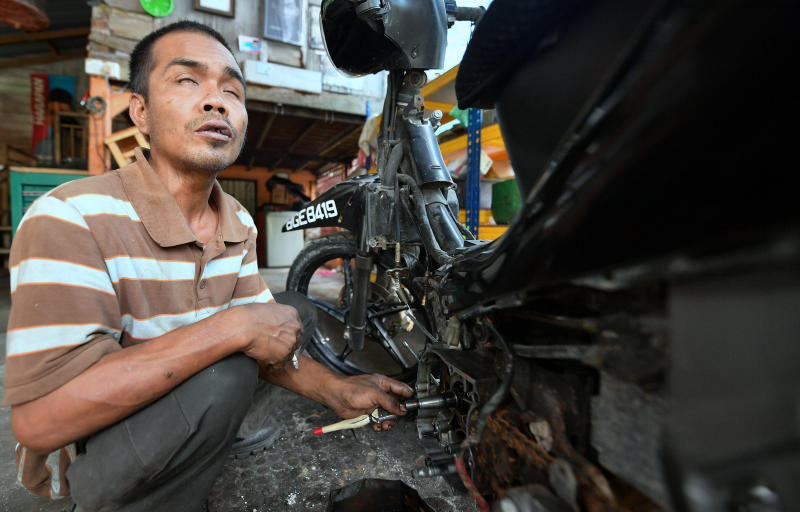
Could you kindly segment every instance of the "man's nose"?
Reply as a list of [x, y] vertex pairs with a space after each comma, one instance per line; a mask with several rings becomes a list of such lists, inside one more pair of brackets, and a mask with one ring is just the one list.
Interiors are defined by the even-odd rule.
[[206, 112], [210, 112], [215, 111], [223, 115], [227, 113], [224, 102], [219, 92], [215, 92], [208, 94], [204, 100], [203, 109]]

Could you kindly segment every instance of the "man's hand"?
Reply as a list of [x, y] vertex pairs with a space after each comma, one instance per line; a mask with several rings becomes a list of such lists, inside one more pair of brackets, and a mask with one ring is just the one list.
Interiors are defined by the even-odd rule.
[[302, 334], [302, 326], [296, 309], [290, 306], [274, 303], [255, 303], [233, 308], [240, 317], [236, 317], [236, 326], [243, 330], [245, 345], [242, 352], [252, 358], [269, 366], [281, 367], [290, 361], [299, 346]]
[[[413, 393], [412, 388], [401, 382], [379, 374], [371, 374], [342, 378], [332, 392], [326, 403], [336, 414], [343, 418], [347, 419], [374, 412], [375, 407], [380, 407], [396, 415], [403, 415], [407, 412], [401, 404], [398, 397], [410, 397]], [[389, 430], [395, 421], [386, 421], [380, 424], [373, 424], [373, 431]]]

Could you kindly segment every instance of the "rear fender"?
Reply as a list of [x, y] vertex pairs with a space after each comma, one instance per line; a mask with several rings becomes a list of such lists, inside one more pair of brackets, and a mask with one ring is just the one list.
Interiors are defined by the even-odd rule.
[[340, 227], [356, 233], [362, 222], [362, 210], [364, 187], [378, 179], [376, 174], [369, 174], [352, 178], [336, 184], [302, 209], [284, 225], [282, 231], [285, 232], [317, 227]]

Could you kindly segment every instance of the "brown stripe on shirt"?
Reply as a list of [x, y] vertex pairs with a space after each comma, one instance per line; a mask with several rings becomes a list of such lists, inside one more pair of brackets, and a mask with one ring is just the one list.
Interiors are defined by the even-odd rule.
[[[14, 305], [19, 311], [9, 318], [8, 330], [53, 324], [86, 323], [100, 323], [116, 329], [120, 329], [120, 316], [116, 297], [90, 288], [55, 284], [30, 284], [18, 287], [13, 296]], [[74, 307], [77, 303], [82, 307]]]

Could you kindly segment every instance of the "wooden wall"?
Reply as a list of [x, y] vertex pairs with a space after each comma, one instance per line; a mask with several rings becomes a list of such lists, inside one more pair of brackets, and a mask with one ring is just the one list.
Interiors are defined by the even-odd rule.
[[43, 73], [59, 75], [67, 75], [76, 77], [76, 97], [72, 108], [79, 108], [77, 103], [88, 88], [88, 77], [84, 72], [84, 59], [73, 59], [54, 63], [23, 67], [3, 69], [0, 73], [0, 141], [24, 151], [31, 152], [32, 125], [30, 73]]
[[[259, 59], [257, 55], [238, 52], [238, 35], [245, 35], [263, 39], [264, 15], [264, 0], [235, 0], [235, 18], [195, 10], [193, 0], [174, 1], [174, 11], [168, 16], [161, 18], [154, 18], [145, 13], [138, 0], [106, 0], [93, 8], [92, 29], [89, 38], [89, 57], [120, 63], [121, 79], [127, 81], [128, 77], [128, 56], [138, 39], [157, 28], [181, 20], [192, 20], [208, 25], [216, 30], [228, 41], [238, 61]], [[292, 66], [319, 70], [319, 60], [316, 54], [308, 52], [306, 45], [301, 47], [269, 41], [269, 61]]]

